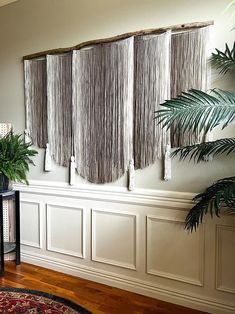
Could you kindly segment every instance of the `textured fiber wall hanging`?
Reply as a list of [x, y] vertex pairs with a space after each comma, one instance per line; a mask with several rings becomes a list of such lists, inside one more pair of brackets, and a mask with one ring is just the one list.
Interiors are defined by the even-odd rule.
[[73, 105], [74, 145], [76, 160], [77, 170], [80, 175], [91, 182], [100, 183], [111, 182], [121, 177], [124, 173], [127, 167], [129, 161], [133, 155], [132, 151], [133, 91], [133, 36], [131, 38], [112, 43], [103, 44], [79, 50], [73, 52]]
[[46, 61], [47, 65], [47, 117], [48, 141], [51, 155], [56, 163], [62, 166], [69, 166], [70, 157], [73, 153], [72, 146], [72, 57], [71, 53], [60, 55], [47, 55]]
[[34, 144], [41, 148], [45, 148], [48, 141], [47, 122], [47, 78], [46, 59], [37, 59], [33, 60], [24, 60], [25, 86], [25, 92], [26, 114], [26, 135], [30, 135]]
[[26, 113], [26, 135], [31, 137], [34, 143], [42, 148], [46, 148], [45, 171], [51, 171], [50, 157], [59, 165], [68, 166], [70, 160], [70, 183], [74, 184], [74, 169], [76, 168], [79, 175], [91, 182], [96, 183], [112, 182], [123, 176], [125, 172], [129, 171], [129, 189], [134, 189], [133, 174], [133, 169], [142, 169], [153, 163], [158, 159], [164, 159], [164, 179], [168, 181], [171, 177], [170, 149], [174, 147], [197, 142], [201, 140], [201, 136], [197, 134], [188, 134], [183, 137], [176, 136], [156, 125], [154, 121], [154, 111], [158, 109], [160, 104], [171, 97], [175, 97], [183, 91], [192, 88], [204, 90], [208, 89], [208, 41], [211, 22], [179, 25], [124, 34], [111, 38], [86, 42], [71, 48], [57, 49], [39, 53], [24, 57]]
[[[171, 98], [177, 97], [180, 93], [193, 88], [205, 91], [209, 88], [209, 81], [210, 69], [208, 63], [208, 59], [210, 55], [210, 30], [209, 26], [188, 32], [184, 32], [172, 34], [171, 49]], [[171, 143], [173, 147], [180, 147], [194, 144], [201, 141], [201, 135], [196, 132], [191, 132], [185, 135], [179, 134], [172, 132]]]

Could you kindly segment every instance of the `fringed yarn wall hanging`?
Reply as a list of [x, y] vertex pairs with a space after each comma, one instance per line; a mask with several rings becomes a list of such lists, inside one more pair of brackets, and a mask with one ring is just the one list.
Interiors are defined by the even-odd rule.
[[160, 104], [171, 97], [175, 97], [183, 91], [192, 88], [206, 90], [208, 82], [207, 48], [209, 32], [209, 27], [213, 22], [178, 25], [164, 28], [147, 30], [120, 35], [110, 38], [86, 42], [73, 47], [52, 50], [24, 57], [26, 116], [26, 138], [31, 137], [34, 143], [42, 148], [46, 148], [45, 171], [51, 171], [51, 156], [57, 164], [64, 166], [70, 166], [70, 185], [75, 183], [75, 167], [80, 176], [94, 183], [103, 183], [115, 181], [127, 172], [129, 177], [128, 184], [129, 191], [134, 189], [134, 169], [142, 169], [153, 163], [159, 158], [164, 159], [164, 179], [168, 181], [171, 177], [171, 163], [170, 154], [172, 137], [173, 147], [199, 141], [202, 137], [197, 134], [188, 134], [182, 138], [177, 135], [170, 136], [170, 132], [156, 125], [154, 121], [154, 111], [158, 109]]
[[128, 39], [108, 44], [98, 45], [73, 52], [73, 103], [74, 137], [75, 157], [78, 173], [84, 178], [91, 182], [98, 183], [112, 182], [121, 177], [127, 169], [128, 163], [132, 156], [132, 117], [133, 103], [132, 99], [133, 95], [133, 38]]
[[51, 157], [58, 165], [64, 166], [68, 166], [70, 161], [71, 155], [73, 154], [72, 147], [72, 53], [60, 55], [47, 55], [46, 62], [47, 60], [47, 101], [48, 119], [47, 123], [48, 127], [48, 140]]
[[[209, 51], [208, 46], [209, 42], [210, 26], [174, 34], [172, 34], [171, 55], [171, 98], [174, 98], [183, 92], [193, 88], [205, 91], [208, 89], [208, 75], [209, 77], [208, 54]], [[172, 132], [172, 147], [180, 147], [200, 142], [202, 139], [202, 135], [195, 132], [189, 132], [185, 135], [179, 134]]]
[[45, 58], [41, 59], [25, 60], [24, 63], [25, 85], [25, 93], [26, 115], [26, 129], [25, 133], [26, 137], [26, 141], [28, 141], [30, 136], [34, 144], [41, 148], [45, 148], [48, 141], [47, 132], [47, 79], [46, 62]]
[[161, 125], [157, 125], [154, 120], [154, 112], [160, 108], [160, 104], [170, 97], [170, 54], [171, 32], [169, 31], [162, 34], [156, 35], [139, 36], [135, 38], [135, 56], [134, 89], [134, 156], [135, 168], [138, 169], [144, 168], [156, 161], [156, 159], [164, 157], [167, 145], [170, 145], [170, 132], [163, 129]]

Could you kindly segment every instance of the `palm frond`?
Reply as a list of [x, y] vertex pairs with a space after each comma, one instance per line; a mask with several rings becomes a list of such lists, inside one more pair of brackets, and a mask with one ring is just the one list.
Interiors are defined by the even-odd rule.
[[216, 49], [216, 53], [212, 53], [211, 60], [212, 65], [216, 66], [214, 67], [218, 69], [219, 69], [221, 74], [225, 74], [230, 71], [235, 71], [235, 41], [231, 50], [230, 49], [226, 43], [226, 47], [224, 52], [223, 52], [218, 49]]
[[186, 218], [186, 222], [185, 227], [188, 231], [193, 232], [191, 231], [196, 230], [199, 224], [202, 223], [203, 217], [209, 212], [212, 218], [215, 214], [218, 218], [220, 216], [221, 208], [225, 205], [229, 210], [229, 211], [235, 214], [235, 176], [219, 180], [211, 186], [207, 188], [205, 192], [197, 195], [194, 200], [198, 202], [189, 212]]
[[204, 142], [202, 143], [189, 146], [186, 146], [182, 148], [176, 149], [173, 153], [172, 151], [171, 157], [175, 157], [175, 156], [179, 155], [180, 160], [183, 160], [189, 157], [191, 161], [193, 158], [194, 162], [197, 162], [204, 161], [206, 157], [210, 157], [208, 156], [214, 157], [218, 155], [224, 154], [228, 155], [232, 153], [235, 153], [235, 138], [226, 138], [222, 139], [219, 139], [215, 141], [208, 142]]
[[230, 92], [216, 89], [212, 90], [210, 94], [199, 90], [193, 89], [187, 92], [184, 92], [176, 98], [168, 100], [161, 105], [166, 108], [155, 112], [155, 118], [158, 124], [160, 124], [168, 129], [175, 123], [175, 132], [184, 133], [190, 130], [194, 132], [198, 129], [200, 133], [203, 129], [206, 133], [221, 123], [223, 129], [235, 121], [235, 94]]

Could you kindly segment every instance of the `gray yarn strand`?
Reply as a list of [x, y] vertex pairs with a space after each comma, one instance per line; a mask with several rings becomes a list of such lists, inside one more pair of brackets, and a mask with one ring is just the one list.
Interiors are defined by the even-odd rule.
[[133, 38], [113, 43], [100, 45], [73, 52], [73, 109], [74, 141], [75, 157], [77, 165], [77, 171], [82, 177], [93, 183], [102, 183], [111, 182], [121, 177], [124, 173], [127, 167], [127, 162], [132, 154], [132, 143], [129, 126], [132, 107], [133, 83]]
[[140, 36], [135, 38], [135, 61], [134, 84], [134, 140], [133, 147], [134, 151], [135, 169], [144, 168], [153, 163], [157, 158], [161, 158], [164, 154], [165, 148], [167, 144], [170, 144], [170, 139], [169, 132], [164, 129], [163, 130], [161, 125], [157, 125], [154, 120], [154, 111], [160, 109], [160, 104], [170, 97], [170, 39], [171, 33], [167, 32], [159, 35]]
[[[204, 27], [196, 30], [192, 30], [180, 33], [172, 34], [171, 65], [171, 97], [173, 98], [180, 94], [182, 91], [186, 91], [193, 88], [206, 91], [208, 87], [209, 68], [208, 61], [208, 47], [210, 31], [210, 27]], [[186, 134], [182, 135], [172, 132], [172, 147], [178, 147], [195, 144], [202, 140], [202, 135], [195, 132], [189, 132]]]
[[47, 129], [47, 107], [46, 84], [47, 80], [46, 65], [46, 59], [37, 59], [35, 60], [25, 60], [24, 63], [25, 92], [26, 114], [26, 127], [31, 137], [34, 144], [41, 148], [45, 148], [48, 140]]
[[52, 157], [56, 163], [62, 166], [68, 166], [72, 152], [72, 55], [70, 54], [56, 55], [47, 55], [47, 92], [48, 114], [48, 141], [50, 145], [50, 151]]

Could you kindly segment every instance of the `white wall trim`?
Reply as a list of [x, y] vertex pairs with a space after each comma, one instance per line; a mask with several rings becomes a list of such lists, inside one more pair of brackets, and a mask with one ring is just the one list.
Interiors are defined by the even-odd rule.
[[[190, 269], [193, 271], [181, 271], [177, 265], [157, 266], [154, 241], [147, 252], [147, 217], [182, 224], [192, 203], [191, 199], [194, 195], [190, 193], [136, 189], [132, 193], [125, 189], [111, 186], [84, 185], [71, 187], [61, 183], [47, 182], [33, 182], [28, 187], [18, 183], [15, 187], [21, 191], [21, 199], [30, 202], [42, 202], [43, 221], [43, 246], [41, 250], [22, 246], [23, 252], [22, 256], [24, 261], [38, 265], [114, 286], [192, 308], [215, 314], [234, 313], [235, 307], [233, 296], [228, 289], [234, 287], [216, 287], [215, 267], [209, 269], [209, 274], [204, 277], [204, 269], [208, 269], [207, 265], [216, 262], [216, 223], [206, 219], [207, 224], [200, 226], [201, 231], [191, 243], [196, 243], [198, 252], [196, 261], [192, 261], [197, 269]], [[46, 225], [47, 207], [51, 205], [63, 207], [83, 208], [83, 241], [83, 259], [76, 255], [76, 251], [81, 252], [81, 243], [77, 246], [66, 247], [58, 242], [61, 236], [71, 241], [72, 234], [67, 234], [66, 229], [63, 230], [63, 235], [59, 232], [60, 225], [63, 221], [63, 215], [68, 215], [67, 219], [74, 219], [74, 212], [66, 211], [58, 217], [58, 226], [53, 224], [52, 245], [46, 245], [47, 234]], [[112, 227], [108, 230], [102, 230], [113, 216], [104, 216], [103, 221], [100, 217], [97, 221], [99, 242], [97, 242], [97, 252], [95, 252], [94, 237], [94, 225], [92, 225], [92, 214], [99, 212], [111, 215], [127, 215], [136, 222], [118, 217], [112, 220], [113, 226], [117, 232], [112, 232]], [[107, 237], [109, 233], [113, 240], [111, 249], [115, 249], [115, 245], [120, 248], [120, 254], [109, 252], [110, 246]], [[125, 236], [130, 237], [127, 246], [123, 246], [119, 236], [119, 230], [124, 232]], [[187, 259], [190, 263], [190, 254], [195, 248], [186, 240]], [[175, 254], [177, 261], [182, 264], [181, 251], [172, 251], [172, 263]], [[231, 218], [221, 217], [223, 224], [230, 226], [232, 223]], [[158, 229], [154, 229], [154, 234], [161, 238], [157, 241], [164, 241], [164, 232], [159, 234]], [[173, 229], [171, 235], [174, 239], [182, 228]], [[148, 254], [152, 254], [154, 263], [147, 266]], [[228, 271], [224, 270], [222, 283], [227, 283]], [[204, 251], [204, 247], [211, 247], [210, 257]], [[79, 226], [81, 226], [81, 215], [79, 214]], [[163, 247], [161, 254], [166, 254]], [[105, 247], [99, 246], [101, 242]]]
[[21, 203], [37, 205], [38, 209], [38, 222], [39, 224], [38, 229], [39, 237], [39, 241], [38, 243], [27, 241], [25, 241], [21, 240], [21, 244], [23, 244], [23, 245], [35, 248], [42, 249], [43, 238], [42, 223], [42, 202], [35, 202], [24, 199], [21, 199], [20, 201]]
[[235, 307], [232, 305], [221, 303], [214, 299], [206, 297], [201, 298], [195, 294], [190, 293], [190, 295], [185, 294], [179, 290], [171, 288], [167, 289], [164, 287], [141, 280], [137, 280], [127, 276], [120, 275], [116, 276], [112, 273], [102, 270], [98, 270], [94, 268], [80, 265], [66, 261], [50, 257], [51, 258], [46, 257], [41, 254], [31, 254], [25, 251], [22, 251], [22, 261], [62, 272], [90, 280], [96, 280], [99, 282], [120, 288], [152, 297], [158, 298], [165, 301], [172, 302], [177, 304], [212, 313], [225, 314], [233, 314], [235, 310]]
[[178, 223], [182, 225], [184, 225], [185, 221], [184, 219], [165, 217], [163, 217], [155, 215], [147, 215], [146, 220], [147, 218], [147, 251], [146, 249], [147, 257], [146, 255], [147, 263], [147, 273], [149, 274], [179, 281], [186, 283], [192, 284], [198, 286], [203, 286], [204, 278], [204, 264], [205, 256], [204, 251], [205, 235], [205, 231], [204, 224], [202, 225], [200, 230], [197, 232], [200, 232], [199, 241], [199, 270], [198, 279], [194, 279], [189, 277], [177, 275], [167, 272], [154, 270], [149, 267], [149, 261], [150, 259], [148, 245], [149, 247], [149, 242], [151, 238], [151, 233], [150, 220], [159, 221], [174, 223]]
[[228, 287], [222, 284], [222, 276], [221, 272], [222, 268], [221, 261], [221, 254], [222, 256], [221, 247], [222, 246], [221, 239], [221, 233], [223, 230], [227, 230], [231, 231], [235, 233], [235, 228], [234, 226], [222, 225], [216, 225], [216, 277], [215, 275], [216, 281], [216, 289], [219, 291], [228, 292], [234, 294], [235, 294], [235, 289]]
[[[138, 223], [137, 218], [138, 220], [138, 215], [134, 214], [132, 214], [129, 212], [120, 212], [116, 210], [110, 210], [109, 208], [109, 212], [99, 209], [92, 209], [92, 254], [91, 259], [96, 262], [99, 262], [116, 266], [133, 270], [137, 270], [136, 265], [138, 258], [138, 251], [137, 240], [139, 232], [138, 231]], [[134, 220], [134, 241], [133, 245], [134, 249], [134, 263], [132, 264], [127, 263], [123, 263], [110, 259], [104, 258], [97, 256], [96, 249], [95, 235], [96, 233], [96, 226], [95, 221], [96, 213], [102, 213], [112, 215], [116, 215], [130, 217]]]
[[102, 200], [108, 202], [116, 202], [130, 204], [152, 206], [161, 206], [161, 209], [165, 207], [175, 209], [179, 209], [184, 211], [192, 207], [192, 200], [195, 194], [193, 193], [160, 190], [142, 189], [136, 189], [133, 191], [128, 191], [127, 188], [102, 185], [99, 186], [90, 184], [73, 186], [60, 182], [31, 180], [29, 185], [18, 184], [14, 184], [14, 188], [19, 190], [25, 193], [29, 193], [67, 197], [94, 200]]
[[[84, 209], [79, 207], [71, 206], [67, 204], [52, 202], [46, 204], [46, 208], [47, 226], [46, 228], [47, 250], [52, 252], [59, 253], [72, 256], [81, 258], [85, 258], [84, 253], [85, 242], [85, 238], [84, 233], [85, 233], [84, 214]], [[52, 246], [51, 242], [51, 228], [50, 230], [51, 222], [50, 207], [70, 208], [69, 209], [79, 210], [81, 212], [82, 220], [82, 228], [81, 233], [82, 241], [81, 253], [76, 252], [63, 249], [56, 248]]]

